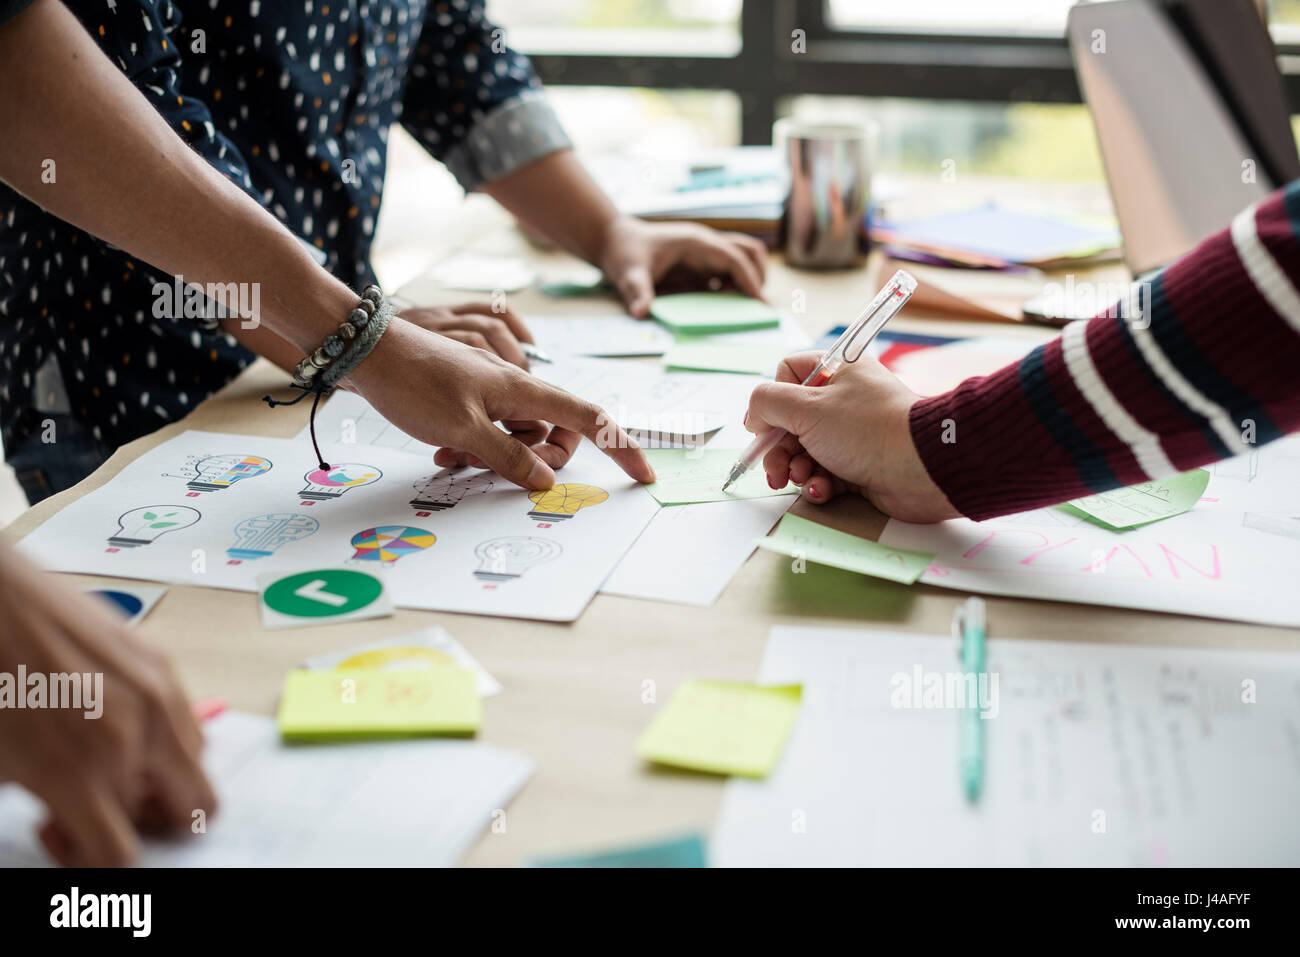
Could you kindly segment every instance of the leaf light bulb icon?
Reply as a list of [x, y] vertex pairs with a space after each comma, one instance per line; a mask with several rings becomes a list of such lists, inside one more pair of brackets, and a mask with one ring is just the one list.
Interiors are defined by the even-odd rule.
[[113, 549], [130, 548], [151, 544], [164, 534], [194, 525], [201, 519], [201, 513], [197, 510], [186, 506], [164, 505], [138, 507], [124, 513], [118, 518], [118, 531], [107, 540]]
[[270, 460], [258, 456], [230, 454], [208, 456], [197, 461], [193, 466], [195, 477], [186, 483], [189, 497], [195, 497], [201, 492], [215, 492], [229, 487], [237, 482], [260, 475], [271, 469], [272, 465]]
[[528, 513], [530, 517], [547, 523], [571, 519], [579, 510], [602, 503], [608, 499], [608, 492], [598, 487], [584, 484], [565, 483], [555, 485], [551, 489], [529, 493], [528, 497], [536, 506]]
[[359, 463], [343, 463], [323, 469], [319, 468], [308, 471], [304, 476], [306, 486], [300, 493], [304, 505], [310, 505], [314, 502], [335, 499], [350, 489], [372, 484], [382, 478], [383, 472], [376, 467]]
[[418, 528], [400, 525], [369, 528], [355, 534], [349, 541], [355, 550], [351, 558], [358, 561], [376, 562], [388, 565], [409, 554], [427, 549], [437, 541], [434, 533]]
[[474, 571], [475, 577], [481, 580], [499, 582], [512, 580], [520, 577], [529, 569], [557, 558], [562, 552], [561, 546], [554, 541], [533, 537], [514, 536], [494, 539], [479, 543], [474, 552], [480, 563], [479, 568]]
[[247, 560], [253, 560], [268, 556], [285, 544], [305, 538], [315, 533], [319, 527], [317, 520], [305, 514], [284, 512], [259, 515], [241, 521], [235, 528], [236, 542], [226, 550], [232, 565]]
[[494, 485], [491, 471], [465, 469], [446, 469], [413, 484], [416, 495], [409, 504], [423, 516], [433, 511], [440, 511], [452, 508], [470, 493], [477, 495], [490, 491]]

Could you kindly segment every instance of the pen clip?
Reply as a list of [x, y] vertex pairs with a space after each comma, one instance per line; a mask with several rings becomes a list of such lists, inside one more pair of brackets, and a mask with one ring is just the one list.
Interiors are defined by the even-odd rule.
[[952, 621], [952, 635], [957, 643], [956, 653], [959, 660], [962, 660], [964, 655], [965, 633], [965, 624], [966, 620], [964, 603], [958, 606], [954, 613]]
[[878, 296], [877, 303], [855, 326], [849, 333], [847, 339], [843, 344], [840, 351], [845, 363], [850, 364], [856, 363], [862, 356], [870, 344], [870, 337], [863, 345], [856, 355], [850, 357], [850, 349], [854, 342], [871, 323], [872, 319], [883, 309], [893, 296], [898, 295], [900, 291], [896, 283], [891, 283], [889, 287]]

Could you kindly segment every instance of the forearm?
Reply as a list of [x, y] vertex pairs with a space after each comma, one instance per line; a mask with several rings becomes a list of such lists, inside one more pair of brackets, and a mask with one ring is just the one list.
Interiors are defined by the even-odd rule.
[[915, 403], [909, 416], [913, 440], [932, 478], [960, 511], [976, 520], [1042, 506], [1182, 471], [1238, 454], [1300, 428], [1300, 247], [1292, 222], [1300, 206], [1300, 186], [1294, 186], [1239, 217], [1232, 228], [1214, 236], [1159, 275], [1145, 292], [1141, 315], [1133, 310], [1071, 326], [1062, 337], [990, 377], [969, 380], [951, 392]]
[[482, 190], [497, 200], [530, 229], [548, 238], [569, 252], [593, 263], [599, 260], [610, 226], [619, 216], [617, 209], [577, 159], [571, 149], [555, 151], [485, 185]]
[[40, 0], [0, 32], [0, 134], [6, 145], [0, 152], [0, 178], [44, 209], [169, 274], [184, 276], [185, 283], [220, 286], [233, 282], [257, 289], [259, 309], [243, 323], [263, 327], [304, 352], [316, 347], [355, 303], [355, 295], [318, 267], [297, 239], [255, 202], [185, 145], [122, 73], [101, 52], [72, 15], [55, 0]]

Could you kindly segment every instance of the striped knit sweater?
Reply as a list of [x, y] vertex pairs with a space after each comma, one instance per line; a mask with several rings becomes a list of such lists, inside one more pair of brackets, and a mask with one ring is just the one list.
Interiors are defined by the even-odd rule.
[[916, 402], [910, 414], [911, 435], [930, 475], [960, 512], [978, 521], [1172, 474], [1237, 454], [1300, 429], [1300, 184], [1299, 180], [1240, 215], [1224, 230], [1154, 277], [1144, 295], [1136, 284], [1129, 297], [1141, 310], [1117, 311], [1069, 326], [1060, 337], [992, 375], [969, 379], [948, 393]]

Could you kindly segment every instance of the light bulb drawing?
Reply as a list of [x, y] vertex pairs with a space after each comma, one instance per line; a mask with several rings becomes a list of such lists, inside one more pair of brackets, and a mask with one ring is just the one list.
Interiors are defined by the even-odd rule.
[[608, 492], [598, 487], [584, 484], [565, 483], [556, 485], [547, 490], [530, 492], [528, 497], [536, 506], [528, 513], [529, 517], [538, 520], [542, 527], [546, 527], [551, 523], [571, 519], [579, 510], [602, 503], [608, 499]]
[[316, 502], [336, 499], [350, 489], [372, 484], [382, 477], [382, 471], [376, 467], [358, 463], [343, 463], [323, 469], [319, 468], [308, 471], [304, 476], [306, 486], [300, 493], [303, 505], [310, 506]]
[[553, 560], [561, 555], [563, 550], [559, 544], [548, 539], [520, 536], [513, 536], [493, 539], [480, 543], [475, 550], [476, 557], [480, 560], [480, 564], [473, 574], [479, 580], [491, 582], [504, 582], [519, 578], [529, 569]]
[[436, 537], [433, 533], [423, 529], [401, 525], [391, 525], [365, 529], [353, 535], [349, 542], [355, 550], [351, 558], [358, 561], [377, 562], [386, 567], [409, 554], [425, 550], [435, 543]]
[[268, 556], [287, 543], [300, 540], [313, 534], [319, 529], [319, 523], [313, 517], [297, 513], [281, 512], [260, 515], [248, 518], [235, 525], [235, 543], [226, 549], [229, 559], [228, 564], [238, 564], [247, 560], [254, 560]]
[[237, 482], [263, 474], [271, 469], [272, 461], [258, 456], [250, 455], [227, 454], [206, 456], [195, 461], [191, 467], [195, 475], [186, 484], [189, 491], [187, 497], [196, 497], [202, 492], [216, 492], [229, 487]]
[[421, 517], [426, 517], [432, 512], [453, 508], [468, 495], [472, 494], [476, 496], [490, 491], [494, 485], [491, 471], [464, 469], [446, 469], [420, 480], [413, 485], [416, 495], [409, 503]]
[[117, 551], [123, 548], [132, 548], [151, 544], [164, 534], [194, 525], [200, 520], [201, 514], [198, 510], [187, 506], [166, 505], [151, 505], [128, 510], [119, 517], [117, 531], [108, 538], [109, 551]]

